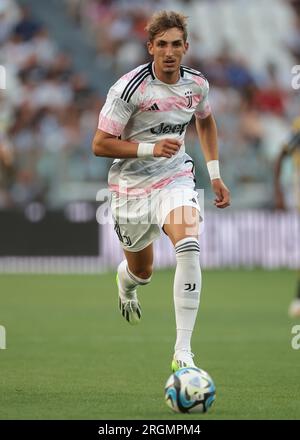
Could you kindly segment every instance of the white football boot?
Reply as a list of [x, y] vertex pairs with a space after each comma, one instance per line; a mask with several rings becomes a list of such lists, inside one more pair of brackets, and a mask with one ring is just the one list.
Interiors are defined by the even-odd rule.
[[140, 322], [142, 315], [141, 308], [140, 304], [136, 295], [136, 288], [127, 295], [124, 293], [120, 294], [120, 289], [118, 279], [118, 275], [117, 273], [116, 280], [118, 288], [118, 303], [119, 309], [123, 317], [132, 325], [136, 325]]
[[193, 368], [198, 368], [195, 364], [193, 360], [194, 356], [194, 354], [189, 351], [182, 350], [180, 351], [175, 352], [172, 362], [171, 367], [172, 371], [175, 372], [182, 368], [192, 367]]

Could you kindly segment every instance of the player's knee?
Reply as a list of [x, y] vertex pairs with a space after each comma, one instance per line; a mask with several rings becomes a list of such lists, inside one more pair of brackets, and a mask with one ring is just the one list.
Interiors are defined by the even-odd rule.
[[152, 265], [147, 265], [149, 266], [144, 266], [143, 268], [139, 269], [134, 272], [137, 277], [149, 282], [153, 272], [153, 268]]

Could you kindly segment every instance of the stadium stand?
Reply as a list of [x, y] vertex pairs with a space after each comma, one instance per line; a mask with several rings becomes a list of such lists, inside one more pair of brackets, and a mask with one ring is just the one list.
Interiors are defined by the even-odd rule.
[[[155, 10], [165, 8], [180, 10], [190, 17], [190, 31], [191, 51], [184, 62], [202, 71], [208, 77], [211, 86], [210, 99], [219, 127], [223, 178], [231, 189], [235, 208], [272, 208], [273, 164], [282, 142], [288, 135], [291, 120], [299, 113], [299, 98], [291, 86], [291, 66], [299, 61], [300, 46], [299, 1], [270, 0], [180, 1], [159, 0], [143, 2], [123, 0], [65, 0], [64, 5], [70, 18], [97, 50], [97, 58], [89, 60], [108, 75], [99, 78], [100, 93], [92, 88], [85, 75], [74, 71], [70, 54], [61, 50], [45, 25], [26, 7], [14, 0], [0, 0], [0, 62], [7, 70], [7, 88], [0, 91], [0, 209], [22, 207], [33, 201], [39, 201], [51, 208], [62, 206], [70, 200], [94, 200], [100, 181], [105, 182], [110, 161], [93, 157], [90, 149], [99, 111], [111, 82], [125, 72], [148, 59], [145, 47], [146, 38], [144, 27], [148, 16]], [[187, 136], [188, 150], [196, 160], [198, 187], [208, 188], [209, 184], [202, 157], [197, 154], [199, 148], [195, 130], [191, 126]], [[289, 180], [288, 169], [283, 179]], [[102, 79], [111, 77], [110, 83]]]
[[90, 86], [84, 74], [74, 71], [71, 58], [67, 53], [60, 50], [56, 43], [49, 35], [47, 28], [33, 16], [27, 6], [20, 6], [17, 2], [0, 0], [0, 63], [6, 68], [6, 90], [1, 90], [0, 129], [0, 208], [25, 207], [30, 201], [39, 201], [51, 208], [61, 206], [69, 199], [94, 200], [100, 179], [104, 179], [107, 168], [106, 160], [96, 163], [91, 153], [91, 143], [101, 105], [101, 99]]

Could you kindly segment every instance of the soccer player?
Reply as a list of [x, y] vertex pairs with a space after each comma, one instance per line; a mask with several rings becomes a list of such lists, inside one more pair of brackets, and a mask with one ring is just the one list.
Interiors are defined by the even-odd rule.
[[[291, 158], [293, 162], [294, 168], [294, 200], [292, 200], [292, 205], [297, 207], [300, 213], [300, 116], [293, 121], [293, 132], [290, 139], [282, 148], [275, 164], [275, 198], [276, 208], [282, 210], [286, 209], [286, 202], [283, 191], [281, 187], [280, 180], [283, 162], [287, 158]], [[295, 298], [291, 303], [289, 309], [289, 313], [291, 317], [300, 317], [300, 268], [298, 271], [298, 278]]]
[[199, 305], [201, 286], [201, 274], [199, 260], [200, 247], [198, 242], [200, 210], [194, 183], [193, 161], [185, 152], [184, 140], [186, 129], [193, 115], [196, 119], [196, 127], [216, 197], [214, 203], [217, 208], [224, 208], [230, 205], [229, 191], [220, 177], [218, 157], [217, 130], [208, 99], [209, 84], [201, 73], [181, 64], [182, 58], [188, 49], [186, 17], [173, 11], [159, 11], [151, 17], [146, 28], [149, 36], [148, 51], [154, 61], [140, 66], [120, 78], [110, 89], [105, 104], [100, 112], [98, 129], [93, 140], [93, 151], [95, 155], [116, 158], [109, 171], [108, 184], [112, 193], [111, 206], [115, 227], [126, 257], [118, 266], [117, 277], [120, 310], [125, 319], [132, 324], [137, 324], [141, 318], [141, 307], [137, 297], [137, 286], [147, 284], [151, 281], [153, 258], [153, 241], [159, 236], [161, 227], [171, 241], [175, 249], [177, 263], [174, 281], [174, 299], [177, 335], [172, 363], [173, 371], [186, 366], [195, 366], [191, 349], [191, 339]]

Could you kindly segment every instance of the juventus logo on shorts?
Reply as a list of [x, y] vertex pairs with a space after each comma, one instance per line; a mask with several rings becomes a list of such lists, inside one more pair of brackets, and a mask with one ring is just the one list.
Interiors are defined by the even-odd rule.
[[120, 241], [126, 246], [131, 246], [132, 244], [132, 242], [129, 236], [126, 235], [122, 235], [120, 227], [117, 221], [115, 221], [114, 229]]
[[196, 285], [195, 283], [191, 284], [192, 283], [186, 283], [185, 286], [188, 286], [183, 290], [187, 291], [191, 291], [190, 292], [195, 290], [196, 286]]
[[187, 108], [191, 108], [192, 106], [192, 92], [193, 91], [189, 90], [185, 92], [185, 96], [186, 96], [188, 102], [187, 104]]

